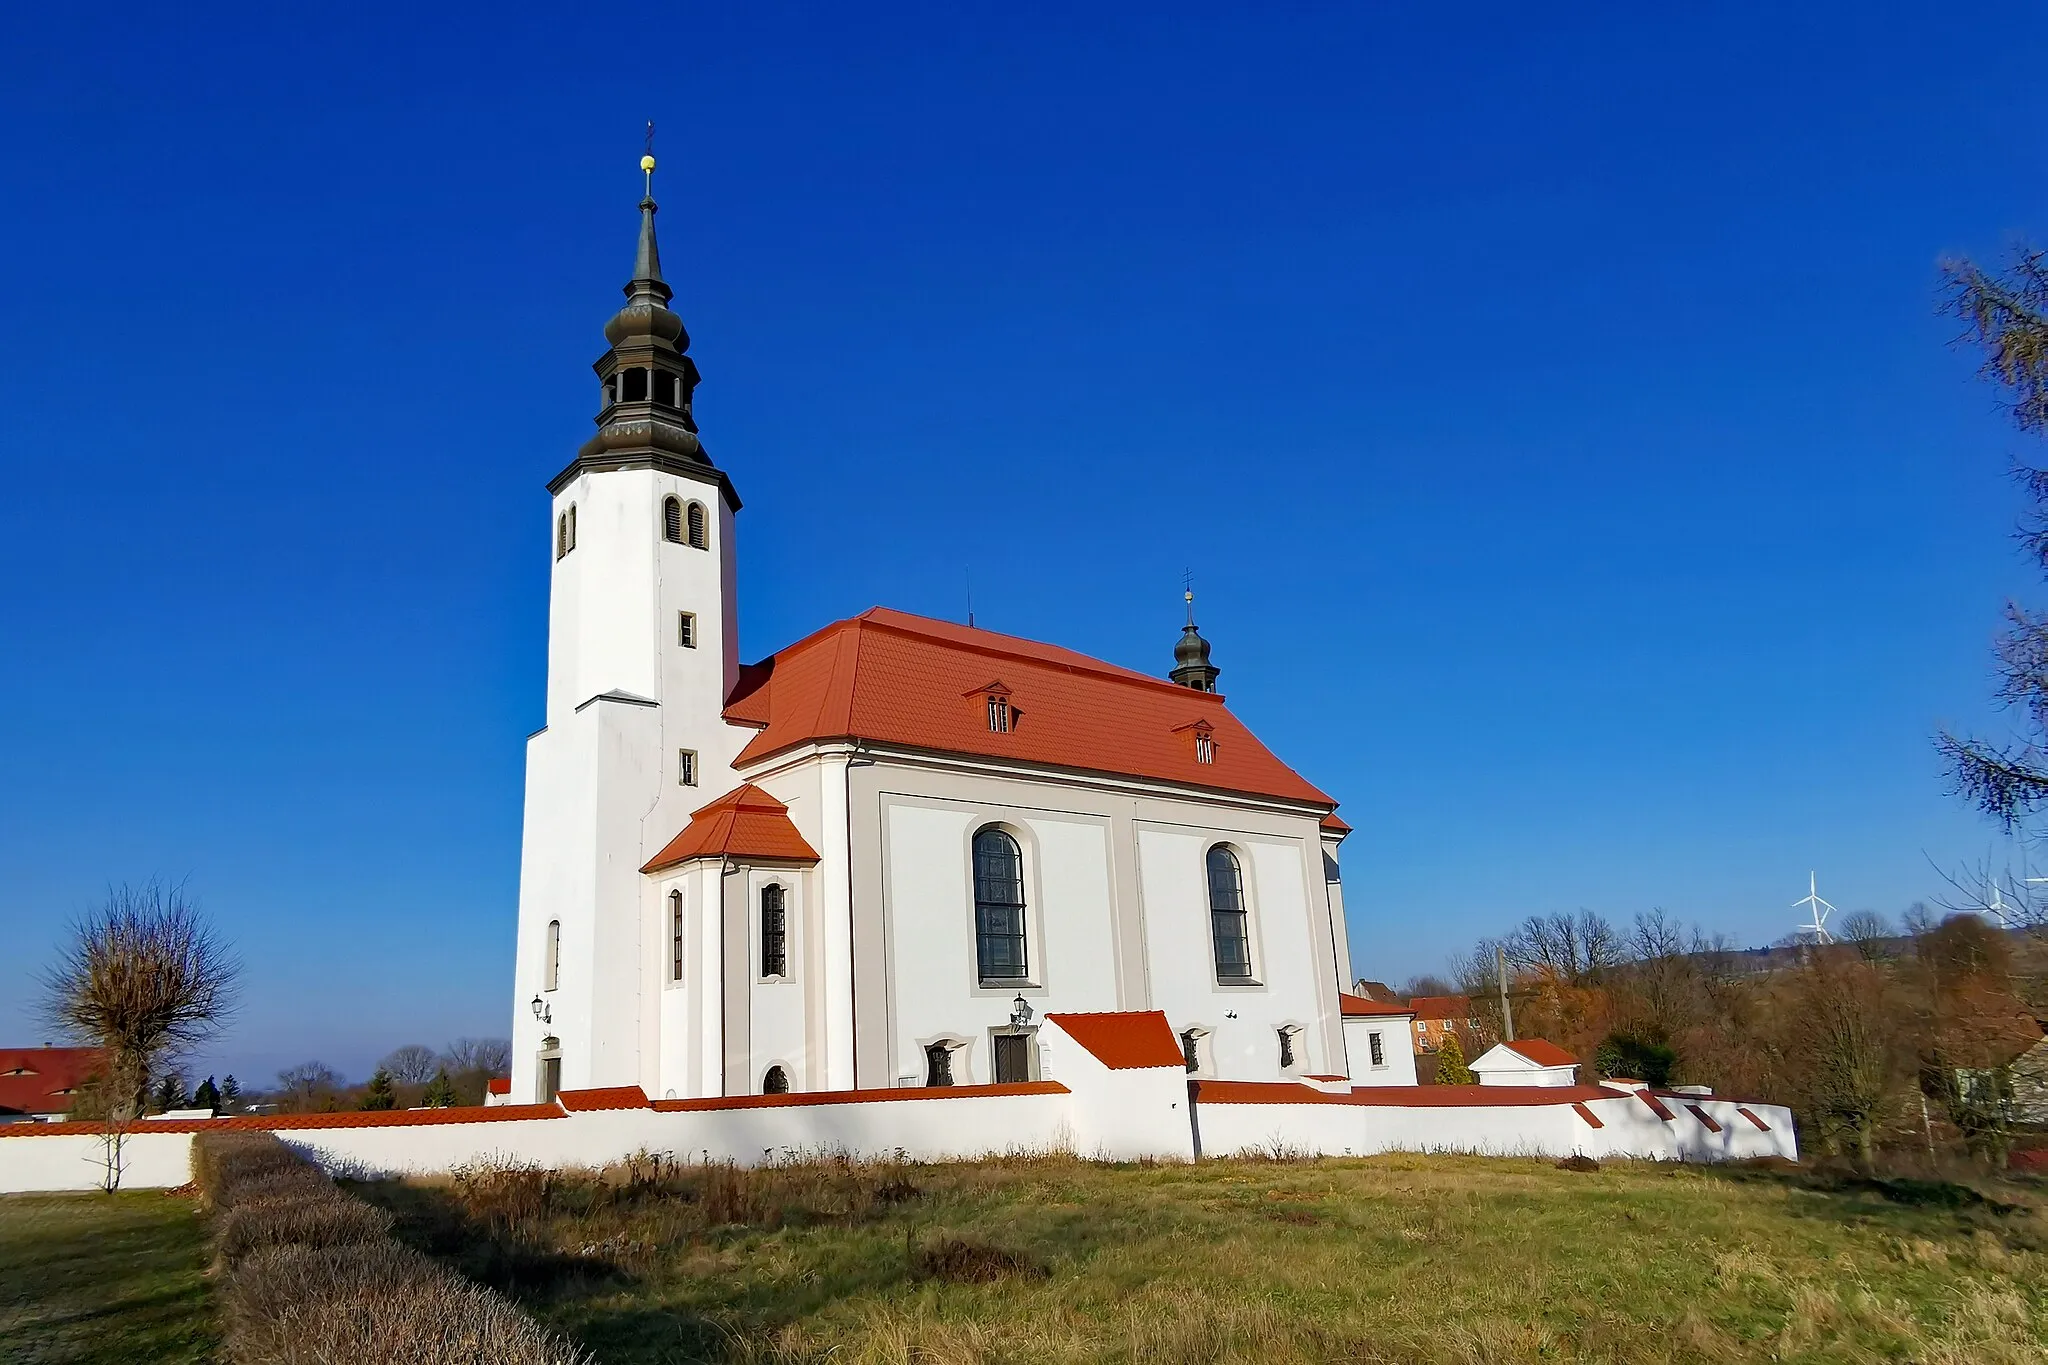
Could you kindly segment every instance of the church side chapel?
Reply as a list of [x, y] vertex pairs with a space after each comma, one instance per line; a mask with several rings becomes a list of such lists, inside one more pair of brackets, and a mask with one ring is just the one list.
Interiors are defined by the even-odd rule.
[[1167, 676], [1152, 677], [1049, 644], [877, 607], [746, 664], [738, 656], [737, 489], [705, 450], [692, 411], [699, 374], [659, 263], [650, 155], [633, 276], [605, 332], [595, 433], [550, 483], [552, 561], [545, 727], [529, 740], [516, 964], [512, 1101], [547, 1101], [561, 1091], [637, 1086], [654, 1099], [1019, 1083], [1051, 1078], [1036, 1033], [1043, 1016], [1162, 1010], [1194, 1076], [1224, 1080], [1414, 1081], [1346, 1055], [1349, 953], [1336, 855], [1347, 831], [1332, 800], [1270, 752], [1227, 707], [1192, 603]]

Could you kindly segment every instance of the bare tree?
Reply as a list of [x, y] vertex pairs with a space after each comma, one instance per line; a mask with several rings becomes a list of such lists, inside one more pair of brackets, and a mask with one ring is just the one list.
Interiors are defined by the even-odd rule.
[[434, 1050], [424, 1045], [414, 1043], [404, 1045], [394, 1050], [381, 1061], [380, 1065], [395, 1081], [409, 1085], [422, 1085], [431, 1079], [439, 1064], [439, 1060]]
[[1887, 955], [1886, 943], [1898, 935], [1889, 920], [1880, 913], [1868, 909], [1851, 912], [1841, 921], [1836, 934], [1837, 938], [1852, 945], [1865, 960], [1879, 960]]
[[1411, 977], [1406, 983], [1404, 993], [1411, 999], [1418, 996], [1427, 997], [1453, 995], [1458, 993], [1455, 987], [1443, 977], [1435, 974], [1421, 974]]
[[1912, 1069], [1910, 1050], [1901, 1030], [1907, 1026], [1895, 999], [1896, 989], [1884, 971], [1832, 949], [1809, 949], [1792, 983], [1793, 1018], [1798, 1021], [1794, 1047], [1803, 1110], [1813, 1118], [1825, 1146], [1851, 1156], [1865, 1172], [1873, 1167], [1878, 1136], [1886, 1118], [1899, 1103]]
[[224, 943], [214, 936], [181, 886], [152, 881], [143, 885], [111, 888], [103, 905], [74, 921], [56, 963], [42, 975], [45, 1015], [59, 1031], [105, 1050], [109, 1117], [118, 1124], [143, 1113], [150, 1079], [178, 1055], [214, 1035], [233, 1013], [239, 966]]
[[[2048, 807], [2048, 619], [2009, 602], [2007, 628], [1996, 647], [2000, 684], [1995, 695], [2018, 716], [2017, 734], [2004, 741], [1989, 741], [1941, 733], [1936, 744], [1949, 763], [1956, 791], [2012, 831]], [[1964, 320], [1961, 342], [1977, 348], [1984, 358], [1979, 372], [2002, 392], [2017, 428], [2032, 436], [2048, 435], [2048, 258], [2038, 251], [2020, 249], [2003, 274], [1989, 273], [1966, 259], [1944, 263], [1944, 310]], [[2018, 534], [2029, 557], [2048, 574], [2048, 470], [2020, 464], [2014, 471], [2031, 503]]]
[[332, 1068], [319, 1061], [307, 1061], [279, 1071], [280, 1106], [288, 1111], [307, 1112], [333, 1107], [337, 1093], [345, 1086], [344, 1078]]
[[1596, 984], [1605, 973], [1623, 961], [1623, 942], [1609, 921], [1590, 911], [1582, 910], [1576, 914], [1531, 915], [1505, 940], [1509, 958], [1516, 966], [1549, 974], [1554, 980], [1573, 987]]
[[463, 1037], [448, 1044], [441, 1059], [460, 1105], [483, 1104], [488, 1080], [508, 1073], [510, 1064], [510, 1043], [506, 1040]]
[[495, 1038], [478, 1038], [462, 1037], [451, 1042], [444, 1051], [443, 1060], [451, 1071], [475, 1071], [490, 1075], [498, 1075], [508, 1070], [510, 1063], [510, 1045], [508, 1040]]

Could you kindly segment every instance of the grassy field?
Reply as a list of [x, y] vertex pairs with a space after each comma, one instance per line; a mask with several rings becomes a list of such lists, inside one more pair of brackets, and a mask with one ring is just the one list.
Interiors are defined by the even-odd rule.
[[400, 1213], [401, 1235], [515, 1295], [540, 1319], [578, 1338], [609, 1364], [695, 1361], [1350, 1361], [1429, 1362], [1792, 1360], [1998, 1364], [2048, 1361], [2048, 1237], [2037, 1186], [1997, 1186], [1990, 1201], [1963, 1187], [1829, 1181], [1794, 1173], [1626, 1165], [1583, 1174], [1535, 1161], [1391, 1157], [1315, 1163], [1211, 1162], [1195, 1167], [1095, 1167], [1054, 1157], [949, 1167], [810, 1165], [754, 1172], [684, 1167], [611, 1174], [606, 1181], [501, 1170], [442, 1185], [367, 1185], [362, 1192]]
[[0, 1358], [16, 1365], [129, 1365], [133, 1362], [202, 1362], [212, 1360], [218, 1342], [204, 1279], [203, 1226], [192, 1201], [153, 1191], [115, 1194], [0, 1196]]

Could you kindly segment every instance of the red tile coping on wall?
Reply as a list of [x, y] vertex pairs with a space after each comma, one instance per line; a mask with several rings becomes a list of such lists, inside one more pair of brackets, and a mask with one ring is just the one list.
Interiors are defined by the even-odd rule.
[[505, 1095], [510, 1093], [511, 1082], [509, 1077], [494, 1077], [487, 1080], [487, 1089], [490, 1094]]
[[1746, 1107], [1738, 1106], [1737, 1113], [1760, 1131], [1770, 1131], [1769, 1126], [1756, 1114]]
[[659, 1112], [690, 1112], [741, 1109], [796, 1107], [892, 1101], [961, 1099], [1015, 1096], [1068, 1094], [1068, 1088], [1054, 1080], [996, 1084], [917, 1087], [657, 1100], [650, 1107]]
[[2013, 1170], [2036, 1171], [2048, 1172], [2048, 1150], [2011, 1151], [2008, 1155], [2008, 1167]]
[[1162, 1011], [1135, 1012], [1055, 1013], [1044, 1016], [1057, 1025], [1109, 1069], [1118, 1070], [1170, 1067], [1185, 1068], [1186, 1055]]
[[1355, 1086], [1348, 1092], [1330, 1093], [1292, 1082], [1257, 1082], [1202, 1080], [1193, 1082], [1196, 1102], [1231, 1104], [1332, 1104], [1377, 1107], [1503, 1107], [1558, 1106], [1579, 1102], [1621, 1098], [1614, 1092], [1596, 1087], [1572, 1086], [1555, 1087], [1430, 1085], [1426, 1086]]
[[1670, 1121], [1675, 1120], [1675, 1115], [1664, 1105], [1660, 1099], [1647, 1090], [1636, 1090], [1631, 1092], [1654, 1112], [1661, 1120]]
[[1722, 1131], [1722, 1126], [1697, 1104], [1689, 1104], [1685, 1106], [1710, 1132], [1717, 1133]]
[[625, 1109], [641, 1109], [649, 1107], [650, 1099], [640, 1086], [633, 1086], [565, 1090], [558, 1093], [557, 1098], [563, 1108], [570, 1112], [584, 1112]]
[[[278, 1131], [471, 1123], [564, 1118], [562, 1107], [551, 1104], [478, 1106], [392, 1111], [356, 1111], [279, 1115], [252, 1115], [190, 1120], [139, 1120], [128, 1128], [129, 1135], [157, 1132], [186, 1133], [226, 1130]], [[0, 1124], [0, 1138], [104, 1133], [104, 1122], [84, 1122]]]
[[1406, 1006], [1384, 1003], [1348, 993], [1339, 992], [1340, 1008], [1342, 1017], [1379, 1017], [1383, 1016], [1406, 1018], [1413, 1014], [1413, 1010]]
[[1604, 1123], [1582, 1102], [1574, 1102], [1572, 1107], [1576, 1114], [1594, 1129], [1604, 1128]]

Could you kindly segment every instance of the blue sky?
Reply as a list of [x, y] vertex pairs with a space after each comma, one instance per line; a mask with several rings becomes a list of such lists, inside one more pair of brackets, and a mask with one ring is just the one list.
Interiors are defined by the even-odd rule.
[[1992, 256], [2048, 220], [2038, 101], [2043, 32], [2029, 6], [1812, 6], [1584, 20], [1510, 6], [639, 7], [264, 7], [237, 14], [24, 8], [0, 57], [0, 454], [9, 493], [0, 507], [0, 1040], [37, 1041], [30, 986], [66, 919], [116, 880], [184, 877], [249, 964], [246, 1010], [202, 1066], [255, 1079], [312, 1056], [359, 1075], [389, 1046], [506, 1029], [524, 737], [540, 720], [549, 535], [544, 485], [589, 430], [602, 325], [630, 268], [642, 120], [657, 121], [664, 261], [695, 342], [704, 439], [741, 490], [742, 643], [752, 657], [875, 603], [957, 618], [970, 570], [980, 623], [1163, 672], [1189, 566], [1231, 703], [1271, 746], [1345, 803], [1347, 886], [1358, 970], [1398, 981], [1531, 911], [1664, 907], [1748, 942], [1784, 933], [1811, 867], [1837, 905], [1891, 911], [1945, 890], [1933, 866], [2004, 855], [1992, 830], [1948, 796], [1928, 738], [1938, 725], [1989, 726], [1987, 644], [2006, 598], [2035, 590], [2012, 542], [2014, 436], [1931, 304], [1942, 253]]

